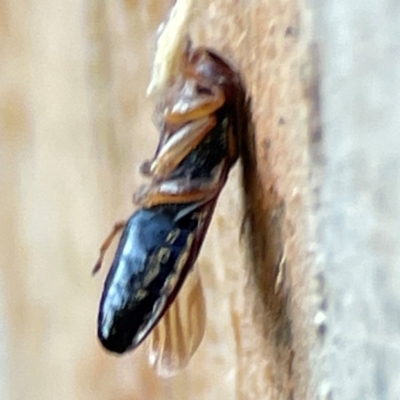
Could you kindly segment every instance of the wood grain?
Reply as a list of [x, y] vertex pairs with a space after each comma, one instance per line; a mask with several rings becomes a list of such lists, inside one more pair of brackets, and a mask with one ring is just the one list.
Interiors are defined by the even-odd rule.
[[[104, 353], [95, 337], [97, 307], [105, 271], [94, 279], [90, 279], [90, 270], [97, 257], [97, 249], [113, 223], [132, 213], [131, 194], [141, 181], [137, 166], [154, 151], [158, 135], [151, 121], [153, 103], [145, 98], [157, 26], [167, 14], [171, 1], [85, 1], [53, 2], [45, 0], [11, 2], [2, 0], [0, 4], [0, 135], [1, 248], [1, 342], [8, 343], [0, 353], [3, 374], [0, 383], [0, 398], [17, 399], [272, 399], [309, 398], [308, 367], [310, 343], [307, 295], [310, 286], [307, 220], [303, 217], [309, 205], [308, 181], [309, 99], [306, 93], [311, 81], [308, 51], [309, 36], [306, 9], [300, 14], [298, 3], [285, 1], [210, 0], [193, 23], [190, 33], [196, 44], [206, 44], [227, 57], [242, 73], [251, 101], [252, 125], [247, 136], [243, 186], [239, 165], [233, 172], [220, 200], [198, 264], [205, 288], [208, 313], [206, 337], [187, 370], [175, 377], [164, 381], [156, 377], [147, 366], [143, 351], [119, 358]], [[243, 217], [247, 233], [241, 238]]]

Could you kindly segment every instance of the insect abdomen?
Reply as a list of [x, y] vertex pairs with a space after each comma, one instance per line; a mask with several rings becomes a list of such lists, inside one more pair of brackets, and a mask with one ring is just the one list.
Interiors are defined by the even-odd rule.
[[188, 271], [189, 263], [197, 246], [193, 245], [193, 240], [201, 222], [200, 213], [191, 212], [176, 220], [176, 217], [189, 205], [164, 205], [140, 210], [133, 214], [126, 226], [123, 233], [103, 291], [98, 320], [98, 335], [104, 347], [109, 350], [118, 353], [122, 353], [131, 348], [137, 347], [161, 317], [172, 300], [171, 293], [176, 292]]

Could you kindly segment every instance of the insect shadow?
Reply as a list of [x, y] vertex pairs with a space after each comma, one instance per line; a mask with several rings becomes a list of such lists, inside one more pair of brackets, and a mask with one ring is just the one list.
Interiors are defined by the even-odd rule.
[[[263, 187], [257, 150], [255, 129], [251, 116], [251, 99], [246, 102], [247, 128], [243, 130], [244, 134], [239, 137], [240, 143], [240, 154], [242, 165], [242, 175], [244, 214], [242, 229], [242, 236], [250, 263], [249, 274], [249, 287], [257, 295], [253, 312], [255, 320], [260, 324], [263, 331], [263, 336], [270, 344], [277, 359], [288, 359], [292, 342], [291, 321], [288, 312], [289, 298], [290, 294], [287, 288], [285, 280], [285, 260], [282, 230], [285, 212], [284, 202], [279, 197], [273, 187], [267, 188]], [[263, 160], [263, 167], [268, 164], [268, 160]]]

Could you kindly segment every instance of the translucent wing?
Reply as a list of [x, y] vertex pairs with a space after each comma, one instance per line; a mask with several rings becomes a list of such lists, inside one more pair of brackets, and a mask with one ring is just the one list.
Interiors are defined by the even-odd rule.
[[152, 332], [146, 342], [148, 352], [149, 362], [155, 370], [158, 375], [162, 377], [169, 377], [176, 374], [186, 367], [195, 352], [200, 344], [205, 332], [206, 308], [199, 272], [193, 269], [186, 279], [185, 283], [174, 302]]

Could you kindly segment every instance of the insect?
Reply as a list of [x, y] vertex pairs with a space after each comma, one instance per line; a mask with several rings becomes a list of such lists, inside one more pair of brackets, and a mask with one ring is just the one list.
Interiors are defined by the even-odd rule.
[[[171, 357], [172, 345], [168, 346], [166, 337], [178, 329], [179, 313], [172, 314], [173, 307], [167, 312], [191, 271], [199, 253], [219, 195], [239, 154], [239, 137], [243, 126], [244, 93], [239, 76], [229, 65], [212, 50], [202, 47], [193, 49], [188, 46], [180, 72], [170, 84], [156, 109], [156, 120], [160, 133], [159, 145], [152, 160], [144, 162], [140, 171], [150, 179], [150, 183], [140, 188], [134, 196], [134, 202], [140, 207], [127, 221], [116, 224], [113, 230], [100, 249], [100, 256], [93, 272], [99, 269], [106, 251], [117, 232], [123, 230], [116, 253], [104, 285], [98, 317], [98, 336], [103, 346], [109, 351], [121, 354], [140, 345], [156, 326], [152, 348], [153, 359], [160, 358], [158, 352]], [[201, 340], [203, 333], [197, 332], [198, 338], [186, 353], [193, 353]], [[198, 278], [194, 278], [194, 286], [200, 294], [196, 297], [202, 301], [201, 287]], [[161, 334], [163, 321], [169, 319], [168, 333]], [[204, 331], [204, 325], [199, 316], [198, 330]], [[205, 309], [201, 305], [194, 309], [203, 314]], [[188, 359], [191, 355], [183, 354], [183, 358]]]

